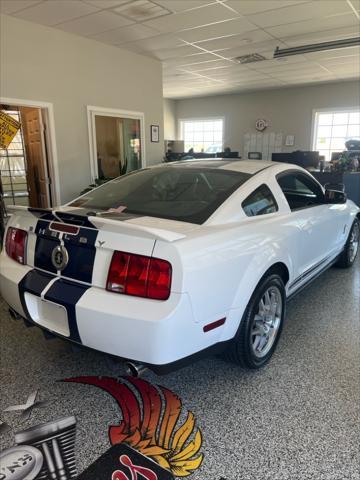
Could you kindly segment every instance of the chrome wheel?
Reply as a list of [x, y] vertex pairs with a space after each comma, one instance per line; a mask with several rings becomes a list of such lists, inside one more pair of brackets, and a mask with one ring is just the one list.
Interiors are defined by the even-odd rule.
[[358, 251], [359, 241], [359, 237], [360, 229], [359, 224], [360, 223], [356, 222], [355, 223], [352, 230], [349, 242], [349, 261], [352, 263], [355, 259]]
[[254, 355], [259, 358], [266, 356], [273, 346], [277, 336], [281, 322], [283, 309], [283, 303], [281, 293], [278, 287], [272, 286], [265, 291], [260, 300], [258, 306], [258, 310], [253, 319], [251, 333], [251, 344]]

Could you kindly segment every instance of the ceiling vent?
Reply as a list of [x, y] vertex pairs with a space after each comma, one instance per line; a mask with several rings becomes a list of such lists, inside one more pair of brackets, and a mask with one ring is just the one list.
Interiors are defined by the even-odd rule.
[[235, 58], [236, 61], [242, 64], [252, 63], [266, 60], [266, 58], [262, 55], [258, 53], [254, 53], [250, 54], [241, 56]]
[[135, 22], [142, 22], [148, 20], [157, 18], [171, 13], [168, 9], [156, 4], [149, 0], [137, 0], [132, 3], [120, 6], [114, 9], [113, 11]]

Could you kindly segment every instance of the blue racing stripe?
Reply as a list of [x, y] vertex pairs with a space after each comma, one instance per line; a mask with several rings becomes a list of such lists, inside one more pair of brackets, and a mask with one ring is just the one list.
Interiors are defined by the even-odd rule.
[[67, 280], [60, 279], [52, 285], [45, 295], [45, 299], [65, 307], [67, 311], [71, 339], [76, 342], [81, 343], [81, 339], [78, 330], [76, 318], [76, 305], [82, 296], [90, 287], [77, 284]]
[[[81, 344], [81, 340], [78, 329], [76, 318], [76, 305], [82, 296], [90, 287], [81, 285], [64, 279], [59, 279], [49, 288], [44, 297], [45, 299], [65, 307], [67, 311], [70, 333], [70, 339]], [[30, 270], [19, 283], [18, 288], [22, 306], [28, 320], [38, 326], [43, 327], [34, 322], [30, 315], [26, 305], [25, 294], [27, 292], [39, 297], [41, 296], [41, 292], [46, 288], [50, 281], [57, 277], [56, 276], [35, 270]], [[56, 335], [61, 336], [55, 332], [52, 332]]]
[[60, 275], [84, 282], [88, 283], [92, 282], [93, 269], [95, 260], [96, 250], [95, 244], [98, 233], [98, 231], [85, 228], [80, 228], [78, 235], [64, 235], [63, 239], [64, 245], [68, 252], [69, 256], [69, 261], [67, 266], [61, 273]]
[[25, 300], [25, 291], [37, 296], [40, 296], [42, 292], [53, 278], [55, 278], [53, 275], [42, 272], [35, 270], [31, 270], [21, 280], [18, 285], [19, 295], [22, 306], [28, 320], [32, 320], [27, 308]]
[[57, 270], [52, 263], [51, 259], [52, 255], [52, 252], [56, 246], [60, 245], [59, 236], [59, 232], [50, 231], [49, 226], [49, 222], [44, 220], [38, 220], [35, 230], [37, 236], [35, 248], [34, 266], [50, 272], [56, 274]]

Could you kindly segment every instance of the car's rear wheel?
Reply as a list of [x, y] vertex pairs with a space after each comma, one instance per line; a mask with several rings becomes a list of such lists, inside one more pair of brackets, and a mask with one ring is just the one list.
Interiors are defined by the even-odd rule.
[[246, 368], [253, 369], [257, 369], [263, 366], [269, 361], [275, 350], [281, 333], [285, 314], [285, 309], [286, 297], [284, 284], [282, 278], [276, 274], [270, 274], [261, 280], [250, 300], [241, 321], [239, 329], [229, 349], [225, 354], [227, 359]]
[[351, 267], [354, 263], [356, 259], [359, 248], [360, 230], [360, 223], [358, 219], [355, 219], [352, 226], [346, 243], [343, 251], [339, 257], [336, 266], [343, 268], [347, 268]]

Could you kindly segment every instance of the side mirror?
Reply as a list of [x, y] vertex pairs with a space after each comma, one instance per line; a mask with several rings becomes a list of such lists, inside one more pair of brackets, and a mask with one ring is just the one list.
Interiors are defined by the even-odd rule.
[[340, 191], [344, 192], [345, 191], [345, 187], [344, 183], [325, 183], [324, 186], [325, 190], [333, 190]]
[[325, 203], [330, 204], [342, 204], [346, 203], [347, 199], [347, 197], [346, 193], [342, 191], [326, 189], [325, 192]]

